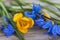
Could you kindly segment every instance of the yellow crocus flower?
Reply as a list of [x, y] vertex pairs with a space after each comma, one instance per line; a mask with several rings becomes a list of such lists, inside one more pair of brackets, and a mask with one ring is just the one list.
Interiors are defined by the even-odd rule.
[[[45, 17], [45, 20], [49, 20], [51, 17], [48, 13], [43, 10], [41, 11], [45, 14], [43, 15], [47, 17], [46, 19]], [[54, 24], [54, 21], [52, 21], [52, 24]], [[49, 19], [48, 19], [48, 18], [49, 18]]]
[[[44, 19], [49, 20], [48, 18], [51, 18], [50, 15], [46, 12], [45, 11], [44, 16], [48, 17]], [[54, 24], [54, 21], [52, 21], [52, 24]]]
[[49, 20], [47, 18], [51, 18], [49, 14], [46, 12], [44, 12], [44, 16], [48, 17], [46, 18], [44, 19]]
[[18, 13], [14, 15], [13, 20], [15, 22], [19, 21], [17, 20], [23, 17], [23, 14], [22, 13]]
[[23, 33], [27, 33], [29, 28], [32, 28], [34, 24], [34, 22], [32, 18], [25, 17], [24, 18], [22, 13], [18, 13], [14, 15], [13, 20], [15, 23], [16, 21], [16, 25], [18, 30]]

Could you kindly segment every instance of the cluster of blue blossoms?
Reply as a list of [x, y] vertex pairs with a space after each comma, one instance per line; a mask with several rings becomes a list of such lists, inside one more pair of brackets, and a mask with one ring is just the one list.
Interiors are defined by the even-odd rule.
[[12, 25], [10, 23], [8, 18], [6, 17], [4, 17], [6, 22], [7, 22], [7, 25], [3, 26], [3, 24], [1, 28], [2, 32], [6, 35], [5, 36], [9, 37], [10, 36], [14, 33], [14, 29]]
[[11, 24], [8, 24], [5, 28], [4, 26], [2, 30], [7, 37], [12, 35], [14, 32], [14, 30]]
[[60, 26], [56, 23], [52, 24], [52, 20], [47, 20], [45, 21], [43, 16], [45, 16], [43, 14], [39, 14], [39, 10], [40, 12], [42, 10], [42, 6], [41, 8], [40, 4], [35, 5], [34, 3], [33, 5], [32, 12], [25, 11], [25, 13], [24, 11], [25, 16], [32, 18], [35, 22], [34, 26], [35, 24], [36, 26], [44, 29], [48, 29], [47, 33], [50, 34], [52, 34], [54, 36], [60, 35]]

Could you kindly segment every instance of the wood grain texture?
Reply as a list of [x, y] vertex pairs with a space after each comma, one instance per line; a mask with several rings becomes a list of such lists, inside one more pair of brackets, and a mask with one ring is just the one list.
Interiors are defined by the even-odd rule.
[[[60, 40], [60, 37], [53, 38], [53, 37], [46, 34], [45, 35], [46, 30], [38, 29], [39, 28], [36, 29], [32, 28], [34, 29], [30, 29], [28, 33], [24, 34], [24, 36], [25, 40]], [[4, 36], [4, 34], [0, 32], [0, 40], [20, 40], [14, 35], [13, 35], [9, 37]]]

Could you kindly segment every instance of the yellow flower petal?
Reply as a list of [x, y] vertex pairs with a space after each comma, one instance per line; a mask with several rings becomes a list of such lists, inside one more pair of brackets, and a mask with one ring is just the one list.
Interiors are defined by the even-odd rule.
[[23, 15], [22, 13], [18, 13], [14, 15], [13, 20], [15, 22], [17, 22], [21, 17], [22, 19]]
[[34, 22], [32, 18], [25, 17], [21, 19], [23, 20], [29, 24], [29, 28], [32, 28], [34, 24]]
[[30, 26], [29, 24], [29, 28], [32, 28], [34, 24], [34, 20], [31, 18], [29, 18], [30, 21], [29, 22]]
[[28, 17], [23, 17], [22, 20], [29, 22], [30, 21]]
[[28, 32], [28, 29], [22, 28], [18, 29], [21, 31], [19, 32], [26, 33]]
[[[44, 19], [49, 20], [48, 18], [51, 18], [50, 15], [46, 12], [44, 12], [44, 16], [49, 17]], [[54, 21], [52, 21], [52, 24], [54, 24]]]
[[27, 33], [28, 31], [28, 29], [21, 26], [21, 23], [20, 25], [18, 21], [17, 23], [17, 27], [19, 31], [23, 33]]
[[19, 22], [21, 23], [22, 27], [27, 28], [29, 27], [29, 23], [27, 22], [29, 22], [28, 18], [24, 17], [20, 19]]
[[52, 21], [52, 24], [54, 24], [54, 21]]
[[19, 23], [18, 21], [16, 25], [17, 25], [17, 28], [21, 28], [21, 25]]
[[[51, 18], [49, 14], [46, 12], [44, 12], [44, 16], [48, 17], [49, 18]], [[48, 20], [46, 17], [45, 19]]]

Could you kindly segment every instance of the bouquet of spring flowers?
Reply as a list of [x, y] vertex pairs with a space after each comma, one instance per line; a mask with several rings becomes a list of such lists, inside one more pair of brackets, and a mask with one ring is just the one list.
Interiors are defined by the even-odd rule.
[[[44, 6], [40, 5], [40, 4], [34, 4], [34, 3], [25, 3], [24, 5], [23, 3], [18, 0], [15, 0], [16, 1], [16, 4], [12, 4], [18, 7], [17, 8], [13, 8], [12, 6], [7, 6], [3, 2], [2, 0], [0, 0], [0, 14], [3, 19], [3, 24], [1, 25], [2, 27], [0, 27], [1, 30], [5, 34], [5, 36], [7, 36], [8, 37], [11, 36], [11, 35], [16, 34], [20, 40], [25, 40], [23, 36], [24, 33], [27, 33], [30, 28], [36, 27], [37, 28], [47, 29], [47, 33], [50, 34], [56, 37], [57, 35], [60, 35], [60, 25], [59, 25], [60, 23], [59, 22], [60, 20], [56, 19], [56, 18], [51, 17], [48, 13], [48, 12], [45, 11], [45, 9], [58, 16], [58, 17], [60, 17], [60, 15], [59, 15], [55, 12], [54, 11]], [[48, 3], [48, 4], [53, 5], [59, 10], [60, 10], [59, 8], [56, 6], [56, 4], [58, 5], [60, 5], [60, 4], [57, 3], [55, 4], [51, 2], [47, 1], [47, 0], [43, 1], [43, 0], [40, 0], [42, 2]], [[30, 6], [30, 8], [27, 7], [27, 8], [25, 8], [23, 6], [26, 6], [27, 5]], [[20, 6], [19, 8], [18, 6]], [[31, 5], [32, 4], [32, 6]], [[20, 8], [21, 7], [21, 8]]]

